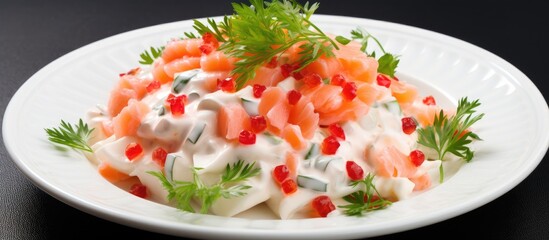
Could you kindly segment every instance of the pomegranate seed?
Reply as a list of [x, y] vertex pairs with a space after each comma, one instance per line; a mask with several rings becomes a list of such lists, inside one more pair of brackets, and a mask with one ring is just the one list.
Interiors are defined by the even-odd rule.
[[362, 180], [364, 177], [364, 172], [363, 170], [356, 162], [352, 161], [347, 161], [346, 164], [346, 170], [348, 175], [351, 180]]
[[301, 67], [297, 64], [289, 65], [291, 64], [284, 64], [282, 65], [281, 66], [281, 73], [285, 79], [286, 77], [292, 76], [296, 79], [301, 79], [302, 77], [301, 73], [294, 71], [300, 68]]
[[328, 196], [323, 195], [317, 197], [312, 200], [311, 204], [313, 208], [321, 217], [325, 217], [331, 212], [336, 209], [335, 208], [335, 207], [331, 200]]
[[162, 167], [164, 167], [167, 155], [167, 151], [162, 148], [163, 147], [158, 147], [153, 151], [152, 156], [153, 161], [155, 162]]
[[213, 44], [202, 44], [201, 46], [200, 44], [199, 50], [203, 53], [207, 55], [214, 51], [215, 47], [211, 45]]
[[391, 79], [390, 79], [386, 76], [382, 74], [378, 74], [376, 78], [377, 84], [384, 87], [389, 88], [391, 84]]
[[278, 64], [278, 60], [276, 56], [272, 58], [266, 65], [266, 67], [271, 68], [276, 68]]
[[343, 140], [345, 140], [345, 135], [344, 131], [339, 124], [335, 123], [328, 125], [328, 129], [331, 134]]
[[146, 198], [148, 196], [147, 191], [147, 187], [144, 185], [140, 183], [135, 183], [137, 184], [133, 184], [130, 189], [129, 192], [134, 195], [142, 198]]
[[351, 101], [357, 96], [357, 87], [355, 83], [353, 82], [348, 82], [344, 84], [342, 91], [343, 98], [346, 100]]
[[300, 99], [302, 95], [301, 94], [301, 93], [296, 90], [292, 89], [287, 94], [288, 101], [290, 105], [295, 105]]
[[218, 41], [213, 34], [209, 33], [204, 33], [202, 37], [203, 42], [207, 44], [211, 44], [213, 47], [217, 48], [219, 46], [219, 42]]
[[330, 83], [331, 85], [335, 85], [339, 86], [344, 87], [346, 80], [344, 76], [340, 74], [335, 74], [337, 75], [332, 76]]
[[146, 86], [146, 89], [148, 93], [150, 93], [157, 90], [161, 87], [161, 83], [159, 81], [155, 80], [154, 80]]
[[332, 135], [327, 137], [323, 140], [321, 147], [322, 152], [327, 155], [332, 155], [336, 153], [338, 148], [339, 148], [340, 144], [338, 141], [335, 136]]
[[287, 195], [289, 195], [297, 191], [297, 186], [296, 182], [292, 179], [285, 179], [281, 184], [281, 188], [283, 192]]
[[374, 195], [372, 197], [370, 201], [369, 198], [367, 194], [365, 194], [363, 199], [365, 203], [372, 202], [374, 202], [381, 199], [378, 197], [380, 196]]
[[402, 123], [402, 126], [403, 132], [409, 135], [413, 133], [416, 129], [417, 125], [415, 120], [411, 117], [405, 117], [401, 119]]
[[433, 96], [428, 96], [423, 99], [423, 103], [426, 105], [436, 105], [436, 102]]
[[128, 144], [125, 150], [125, 155], [130, 161], [134, 160], [140, 156], [143, 152], [143, 149], [141, 145], [137, 143], [131, 143], [129, 144]]
[[241, 144], [248, 145], [255, 144], [256, 140], [256, 134], [248, 130], [242, 130], [239, 135], [239, 141]]
[[217, 82], [217, 88], [223, 91], [228, 92], [234, 92], [236, 88], [236, 84], [234, 78], [230, 77], [227, 78], [223, 80], [218, 79]]
[[263, 116], [257, 115], [259, 116], [254, 116], [250, 117], [251, 123], [251, 128], [254, 133], [259, 133], [265, 130], [267, 126], [266, 120], [264, 116]]
[[413, 164], [418, 167], [424, 162], [425, 158], [424, 154], [422, 151], [418, 150], [414, 150], [410, 153], [409, 157]]
[[302, 79], [305, 84], [310, 87], [314, 87], [319, 85], [322, 83], [322, 79], [321, 76], [315, 73], [311, 73], [313, 74], [307, 74], [307, 75], [302, 78], [304, 79]]
[[253, 91], [253, 93], [254, 97], [259, 98], [261, 97], [263, 93], [266, 89], [266, 86], [258, 84], [254, 84], [252, 89]]
[[184, 114], [185, 112], [185, 104], [187, 101], [187, 97], [186, 95], [182, 95], [176, 96], [172, 94], [171, 94], [167, 97], [166, 101], [169, 105], [170, 106], [170, 110], [173, 116], [180, 116]]
[[289, 170], [286, 165], [279, 165], [275, 167], [273, 171], [273, 177], [277, 183], [281, 184], [281, 183], [289, 177]]

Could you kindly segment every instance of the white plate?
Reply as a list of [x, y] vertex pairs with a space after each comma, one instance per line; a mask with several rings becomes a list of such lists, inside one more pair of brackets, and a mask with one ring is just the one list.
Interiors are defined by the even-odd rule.
[[97, 103], [105, 104], [111, 88], [117, 80], [118, 74], [137, 66], [139, 53], [148, 47], [163, 45], [169, 38], [181, 36], [183, 31], [192, 31], [192, 21], [169, 23], [124, 33], [96, 42], [63, 56], [37, 72], [18, 90], [8, 105], [3, 122], [3, 135], [5, 144], [15, 163], [37, 186], [58, 199], [78, 209], [108, 220], [141, 229], [173, 235], [206, 238], [305, 238], [324, 239], [368, 237], [392, 233], [420, 227], [454, 217], [486, 204], [510, 190], [530, 174], [543, 158], [549, 144], [549, 111], [546, 103], [539, 91], [525, 75], [506, 61], [482, 49], [457, 39], [429, 31], [392, 23], [347, 17], [315, 15], [313, 21], [326, 32], [346, 35], [357, 26], [362, 26], [381, 40], [387, 50], [402, 56], [398, 72], [406, 79], [424, 87], [421, 94], [430, 93], [453, 102], [463, 96], [482, 101], [479, 111], [487, 114], [474, 127], [484, 141], [475, 143], [476, 158], [439, 186], [408, 200], [395, 203], [386, 210], [375, 212], [365, 217], [339, 217], [335, 219], [275, 220], [255, 220], [212, 216], [186, 213], [173, 208], [135, 197], [104, 180], [84, 157], [74, 152], [59, 152], [47, 141], [44, 128], [58, 126], [60, 119], [74, 122], [83, 117], [86, 111]]

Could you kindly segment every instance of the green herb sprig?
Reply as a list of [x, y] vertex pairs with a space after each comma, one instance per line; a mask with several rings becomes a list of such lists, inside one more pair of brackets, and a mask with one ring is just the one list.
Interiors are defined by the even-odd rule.
[[48, 128], [44, 129], [48, 136], [48, 140], [55, 143], [69, 147], [76, 150], [80, 150], [89, 152], [93, 152], [92, 148], [88, 145], [88, 141], [90, 136], [94, 129], [90, 129], [89, 126], [80, 119], [77, 124], [72, 125], [62, 120], [58, 128]]
[[195, 212], [191, 204], [192, 199], [197, 199], [201, 206], [200, 213], [206, 214], [215, 201], [222, 197], [227, 199], [247, 195], [246, 190], [251, 188], [251, 186], [239, 183], [257, 175], [260, 173], [260, 168], [255, 168], [255, 162], [250, 164], [244, 164], [244, 161], [239, 160], [232, 165], [227, 164], [225, 170], [218, 183], [208, 186], [199, 178], [198, 172], [202, 168], [192, 168], [193, 182], [183, 181], [170, 181], [165, 177], [163, 173], [151, 171], [147, 173], [157, 177], [161, 181], [163, 186], [168, 192], [168, 200], [175, 199], [178, 208], [184, 211]]
[[[470, 127], [484, 116], [484, 112], [475, 116], [476, 108], [481, 105], [478, 99], [470, 102], [466, 96], [459, 100], [455, 116], [447, 117], [442, 109], [435, 117], [433, 124], [422, 128], [417, 129], [418, 135], [418, 143], [424, 146], [436, 150], [439, 159], [443, 161], [447, 153], [451, 153], [459, 157], [464, 159], [468, 162], [472, 160], [474, 153], [467, 145], [474, 140], [481, 140], [478, 135], [469, 130]], [[439, 169], [440, 175], [440, 182], [443, 182], [444, 176], [443, 165], [441, 164]]]
[[337, 206], [343, 209], [345, 214], [351, 216], [360, 216], [366, 213], [371, 211], [383, 209], [393, 203], [381, 197], [381, 196], [375, 187], [374, 182], [373, 184], [374, 175], [369, 173], [364, 179], [356, 181], [352, 181], [349, 185], [355, 187], [361, 184], [364, 186], [364, 190], [359, 190], [342, 198], [350, 204], [339, 206]]
[[145, 65], [149, 65], [153, 64], [154, 60], [161, 56], [164, 49], [164, 47], [160, 47], [156, 48], [154, 47], [150, 47], [150, 51], [146, 50], [142, 53], [140, 54], [141, 60], [140, 59], [139, 63]]

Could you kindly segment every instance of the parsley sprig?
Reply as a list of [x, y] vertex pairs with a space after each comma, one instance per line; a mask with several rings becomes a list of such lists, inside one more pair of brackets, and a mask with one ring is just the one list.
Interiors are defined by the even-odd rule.
[[[480, 140], [478, 135], [469, 130], [471, 126], [483, 117], [484, 113], [476, 115], [476, 108], [481, 105], [478, 99], [470, 102], [467, 97], [459, 99], [456, 114], [450, 117], [446, 116], [442, 110], [435, 116], [433, 125], [426, 126], [417, 130], [418, 134], [418, 143], [424, 146], [435, 150], [438, 155], [438, 159], [443, 160], [447, 153], [451, 153], [459, 157], [464, 159], [468, 162], [472, 160], [474, 153], [467, 145], [474, 140]], [[443, 182], [444, 174], [442, 163], [439, 168], [440, 174], [440, 182]]]
[[198, 172], [202, 168], [192, 168], [193, 182], [183, 181], [170, 181], [160, 172], [148, 172], [159, 179], [164, 187], [168, 192], [168, 200], [176, 199], [177, 207], [182, 210], [190, 212], [195, 212], [191, 204], [193, 199], [197, 199], [201, 206], [200, 213], [206, 214], [215, 201], [222, 197], [227, 199], [247, 195], [246, 190], [251, 188], [251, 186], [239, 183], [257, 175], [260, 173], [260, 168], [255, 168], [255, 162], [250, 164], [244, 164], [244, 161], [239, 160], [232, 165], [227, 164], [225, 170], [218, 183], [208, 186], [200, 179]]
[[58, 128], [48, 128], [44, 129], [48, 136], [48, 140], [55, 143], [69, 147], [76, 150], [80, 150], [89, 152], [93, 152], [92, 148], [88, 145], [88, 141], [91, 134], [94, 129], [90, 129], [89, 126], [80, 119], [77, 124], [72, 125], [62, 120]]
[[251, 5], [240, 3], [232, 3], [235, 14], [225, 17], [220, 23], [209, 18], [205, 24], [195, 20], [194, 27], [199, 34], [212, 33], [221, 44], [219, 49], [228, 55], [238, 59], [232, 72], [236, 77], [236, 86], [239, 90], [249, 79], [255, 78], [255, 72], [261, 65], [270, 61], [273, 57], [278, 56], [297, 43], [301, 44], [300, 61], [300, 70], [323, 55], [328, 57], [334, 55], [332, 49], [339, 49], [336, 43], [309, 20], [318, 7], [319, 3], [301, 5], [294, 1], [277, 1], [265, 2], [261, 0], [250, 0]]
[[146, 50], [142, 53], [140, 55], [141, 59], [139, 62], [140, 64], [147, 65], [151, 65], [154, 61], [157, 58], [161, 56], [164, 49], [164, 47], [160, 47], [156, 48], [154, 47], [150, 47], [150, 51]]
[[378, 210], [385, 208], [393, 202], [383, 199], [375, 187], [374, 182], [373, 184], [374, 175], [369, 173], [364, 179], [356, 181], [352, 181], [349, 185], [355, 187], [361, 184], [364, 186], [365, 190], [360, 190], [352, 193], [342, 198], [350, 204], [339, 206], [340, 208], [344, 209], [344, 213], [350, 216], [360, 216], [367, 212]]

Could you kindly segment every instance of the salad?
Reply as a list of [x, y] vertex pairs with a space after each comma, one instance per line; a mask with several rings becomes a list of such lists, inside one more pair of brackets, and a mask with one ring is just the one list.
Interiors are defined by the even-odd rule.
[[309, 19], [320, 5], [307, 3], [302, 5], [287, 0], [267, 2], [251, 0], [249, 5], [233, 3], [234, 14], [220, 20], [194, 21], [195, 32], [187, 32], [161, 46], [151, 47], [141, 54], [140, 66], [120, 74], [107, 102], [88, 111], [86, 118], [75, 125], [62, 120], [60, 127], [45, 129], [50, 141], [81, 151], [97, 166], [97, 171], [107, 180], [136, 196], [179, 208], [184, 211], [233, 217], [264, 205], [281, 219], [324, 217], [342, 215], [358, 216], [389, 207], [394, 202], [403, 200], [443, 182], [446, 168], [457, 169], [463, 163], [472, 160], [474, 155], [468, 144], [480, 139], [470, 127], [484, 116], [475, 110], [480, 104], [478, 100], [460, 99], [456, 108], [443, 109], [432, 95], [421, 96], [415, 86], [397, 77], [398, 56], [387, 52], [376, 38], [359, 26], [347, 36], [336, 36], [325, 33]]

